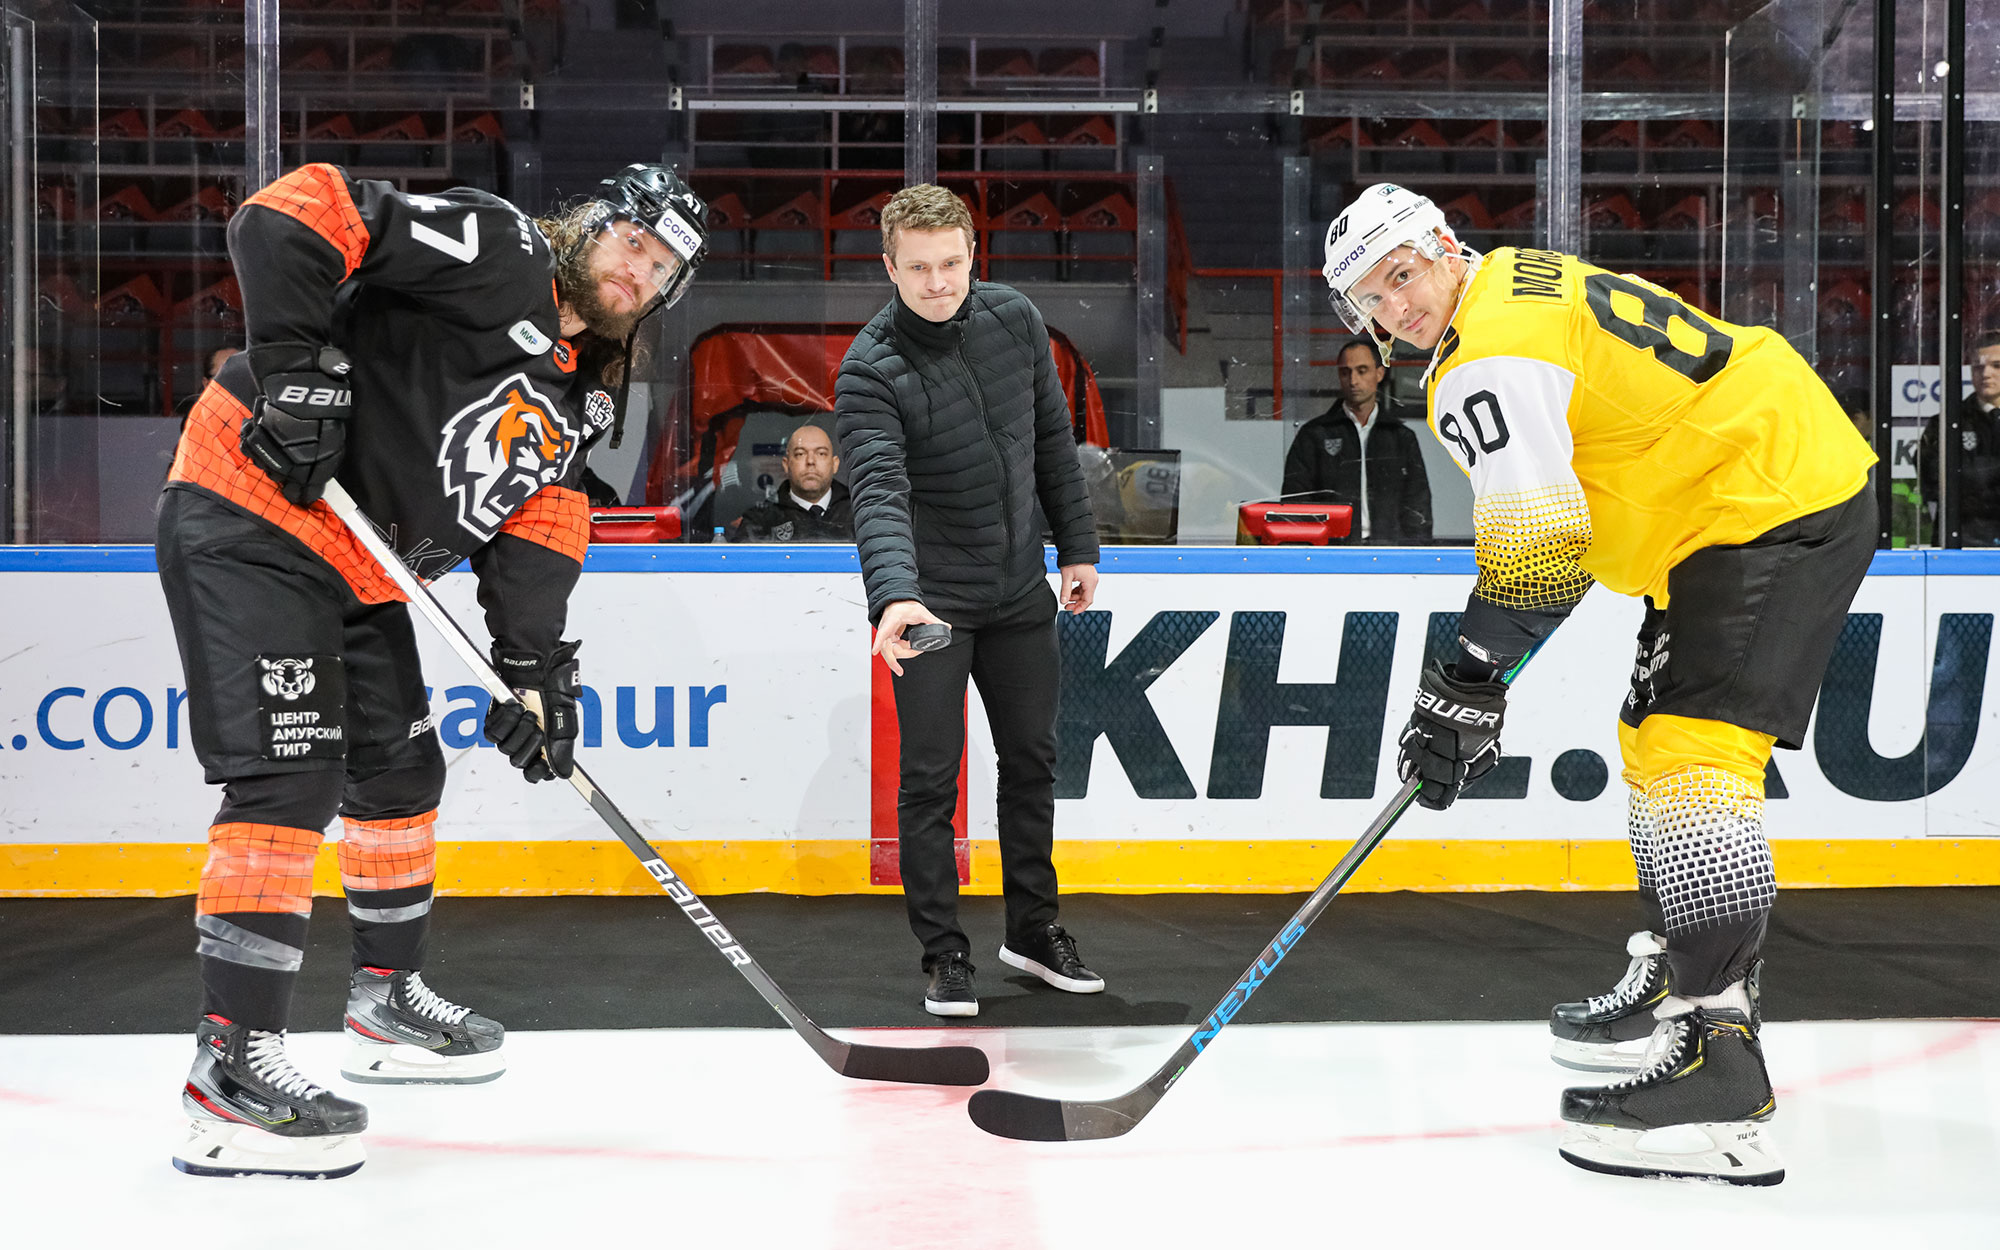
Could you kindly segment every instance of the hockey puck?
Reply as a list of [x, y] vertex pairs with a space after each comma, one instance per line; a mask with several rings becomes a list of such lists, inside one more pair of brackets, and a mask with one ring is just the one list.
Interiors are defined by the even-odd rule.
[[941, 649], [950, 644], [951, 626], [941, 623], [920, 623], [910, 626], [905, 630], [902, 640], [904, 644], [919, 652], [926, 652]]

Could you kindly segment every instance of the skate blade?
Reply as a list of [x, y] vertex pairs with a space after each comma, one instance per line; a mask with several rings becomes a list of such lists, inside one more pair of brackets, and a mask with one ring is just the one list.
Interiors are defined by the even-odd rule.
[[341, 1074], [348, 1081], [363, 1084], [468, 1084], [491, 1082], [504, 1073], [506, 1066], [501, 1050], [458, 1056], [447, 1056], [406, 1044], [353, 1041], [341, 1065]]
[[1756, 1186], [1778, 1185], [1785, 1177], [1784, 1167], [1764, 1124], [1742, 1121], [1675, 1125], [1647, 1131], [1571, 1123], [1558, 1150], [1564, 1159], [1581, 1168], [1610, 1175]]
[[1642, 1066], [1649, 1037], [1611, 1044], [1593, 1044], [1558, 1038], [1552, 1041], [1550, 1057], [1557, 1064], [1576, 1071], [1600, 1073], [1629, 1073], [1638, 1071]]
[[334, 1179], [352, 1174], [362, 1166], [366, 1157], [359, 1134], [302, 1138], [288, 1138], [249, 1126], [208, 1120], [192, 1120], [187, 1140], [173, 1153], [173, 1166], [183, 1173], [200, 1176], [229, 1177], [268, 1177], [282, 1179]]

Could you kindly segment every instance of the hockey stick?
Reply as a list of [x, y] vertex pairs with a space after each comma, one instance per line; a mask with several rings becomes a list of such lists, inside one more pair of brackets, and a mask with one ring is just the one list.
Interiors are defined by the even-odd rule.
[[[578, 764], [568, 779], [665, 892], [763, 998], [835, 1072], [852, 1078], [938, 1085], [980, 1085], [990, 1075], [987, 1055], [976, 1047], [956, 1046], [913, 1048], [877, 1046], [839, 1041], [817, 1026], [773, 980], [683, 880], [663, 860]], [[389, 547], [339, 482], [329, 482], [324, 496], [330, 507], [494, 698], [511, 701], [515, 695], [468, 636]]]
[[1420, 787], [1420, 780], [1405, 783], [1386, 807], [1203, 1022], [1147, 1081], [1122, 1095], [1095, 1101], [1045, 1098], [1006, 1090], [980, 1090], [972, 1095], [967, 1109], [975, 1124], [988, 1133], [1021, 1140], [1050, 1141], [1105, 1139], [1129, 1132], [1156, 1105], [1273, 972], [1413, 800]]

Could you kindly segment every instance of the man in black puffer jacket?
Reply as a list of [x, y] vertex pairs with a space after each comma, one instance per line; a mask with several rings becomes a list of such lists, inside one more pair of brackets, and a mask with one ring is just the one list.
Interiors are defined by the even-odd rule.
[[[937, 1016], [977, 1015], [969, 940], [957, 920], [958, 879], [951, 823], [957, 803], [967, 677], [978, 683], [998, 755], [998, 818], [1007, 924], [1000, 959], [1070, 993], [1101, 992], [1105, 982], [1080, 962], [1075, 942], [1057, 921], [1057, 880], [1052, 861], [1056, 709], [1060, 668], [1055, 623], [1058, 607], [1045, 575], [1042, 516], [1055, 534], [1064, 608], [1080, 614], [1094, 599], [1098, 540], [1070, 420], [1040, 313], [1009, 287], [972, 280], [973, 222], [964, 204], [944, 188], [926, 184], [903, 189], [883, 209], [884, 260], [898, 294], [855, 338], [838, 373], [836, 410], [841, 457], [849, 465], [856, 533], [875, 647], [893, 674], [901, 742], [898, 820], [901, 871], [911, 926], [923, 945], [927, 1011]], [[914, 624], [950, 624], [949, 644], [904, 670], [921, 653], [903, 639]]]

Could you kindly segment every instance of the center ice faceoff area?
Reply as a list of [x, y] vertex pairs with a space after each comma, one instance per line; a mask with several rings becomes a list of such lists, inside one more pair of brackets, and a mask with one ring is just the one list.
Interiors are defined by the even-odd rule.
[[[1395, 1236], [1408, 1244], [1546, 1245], [1553, 1228], [1626, 1210], [1660, 1192], [1560, 1165], [1557, 1094], [1576, 1075], [1549, 1062], [1543, 1024], [1249, 1024], [1233, 1028], [1131, 1135], [1103, 1142], [1023, 1143], [988, 1137], [966, 1118], [967, 1090], [840, 1080], [783, 1029], [513, 1032], [503, 1080], [469, 1087], [370, 1087], [369, 1164], [333, 1190], [338, 1206], [303, 1206], [323, 1189], [274, 1181], [192, 1185], [165, 1161], [185, 1122], [158, 1092], [184, 1073], [186, 1035], [0, 1037], [0, 1103], [9, 1129], [0, 1157], [12, 1233], [28, 1244], [236, 1247], [268, 1240], [277, 1228], [292, 1247], [349, 1246], [359, 1231], [440, 1228], [487, 1245], [535, 1246], [606, 1235], [726, 1247], [1085, 1247]], [[2000, 1191], [1991, 1183], [2000, 1115], [2000, 1021], [1772, 1022], [1763, 1031], [1780, 1102], [1772, 1130], [1789, 1168], [1784, 1186], [1753, 1190], [1684, 1182], [1669, 1190], [1679, 1221], [1724, 1220], [1736, 1237], [1819, 1247], [1982, 1246], [2000, 1241]], [[994, 1060], [992, 1087], [1055, 1097], [1105, 1097], [1140, 1080], [1186, 1035], [1181, 1027], [865, 1031], [842, 1035], [894, 1046], [977, 1044]], [[336, 1033], [292, 1038], [302, 1068], [334, 1072], [344, 1043]]]

